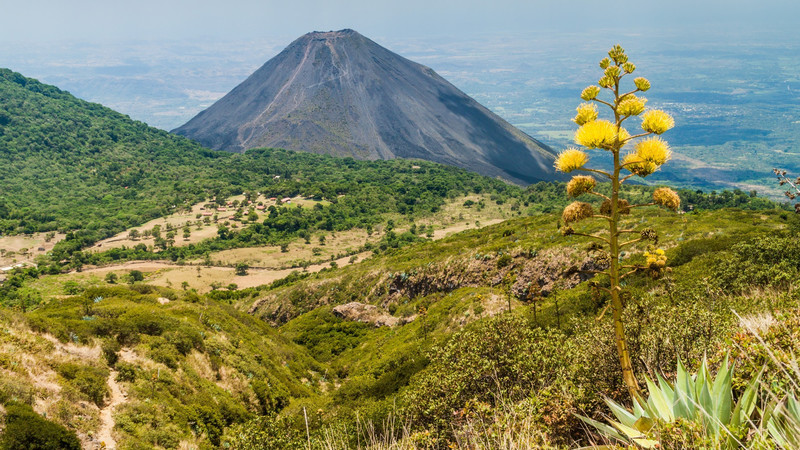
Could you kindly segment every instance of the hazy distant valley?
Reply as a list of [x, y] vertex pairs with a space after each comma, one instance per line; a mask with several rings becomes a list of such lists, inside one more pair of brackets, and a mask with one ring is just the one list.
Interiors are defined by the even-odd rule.
[[[779, 194], [769, 171], [777, 166], [796, 172], [800, 167], [800, 150], [796, 141], [800, 131], [800, 46], [791, 42], [749, 43], [746, 37], [681, 40], [631, 36], [626, 44], [650, 79], [661, 88], [647, 97], [679, 118], [676, 128], [671, 131], [670, 142], [677, 154], [673, 163], [648, 179], [687, 187], [755, 189], [773, 195]], [[226, 42], [121, 43], [5, 48], [0, 53], [6, 66], [68, 91], [81, 98], [100, 103], [162, 129], [173, 129], [218, 99], [284, 47], [293, 37], [268, 41]], [[412, 60], [428, 66], [494, 112], [537, 139], [557, 149], [570, 144], [573, 125], [563, 118], [573, 115], [578, 92], [594, 79], [594, 67], [584, 64], [600, 52], [584, 34], [552, 36], [534, 33], [510, 37], [486, 36], [395, 41], [372, 37], [379, 43]]]

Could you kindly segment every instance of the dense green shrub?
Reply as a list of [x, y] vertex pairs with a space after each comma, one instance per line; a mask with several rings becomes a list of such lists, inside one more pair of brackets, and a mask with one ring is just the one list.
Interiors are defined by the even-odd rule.
[[514, 315], [503, 315], [477, 323], [473, 326], [454, 334], [445, 344], [435, 347], [430, 354], [430, 365], [412, 378], [411, 383], [403, 398], [406, 413], [413, 417], [415, 424], [431, 428], [442, 434], [450, 433], [453, 414], [472, 401], [493, 404], [500, 399], [513, 402], [525, 398], [533, 391], [553, 383], [566, 373], [568, 357], [574, 350], [561, 332], [532, 329], [525, 320]]
[[225, 432], [224, 447], [233, 450], [263, 450], [304, 448], [306, 441], [304, 434], [299, 426], [286, 418], [274, 416], [260, 416], [245, 423], [234, 426]]
[[101, 347], [104, 357], [108, 365], [111, 367], [115, 366], [119, 358], [118, 352], [120, 351], [121, 347], [119, 343], [114, 339], [104, 339], [102, 342]]
[[800, 273], [800, 241], [793, 236], [770, 235], [756, 238], [734, 245], [727, 257], [721, 258], [714, 266], [715, 278], [723, 289], [741, 290], [750, 286], [769, 286], [787, 288], [795, 281]]
[[293, 340], [308, 349], [313, 357], [319, 361], [325, 362], [347, 350], [356, 346], [363, 340], [367, 333], [374, 326], [370, 324], [343, 320], [334, 316], [328, 308], [320, 308], [308, 314], [302, 318], [300, 323], [294, 325], [303, 331], [293, 336]]
[[279, 412], [288, 405], [290, 399], [288, 391], [280, 384], [273, 381], [266, 381], [257, 379], [250, 383], [258, 400], [261, 414], [273, 414]]
[[63, 377], [89, 400], [99, 406], [103, 405], [104, 399], [108, 392], [107, 382], [108, 372], [106, 369], [72, 363], [65, 363], [60, 365], [56, 368], [57, 372]]
[[117, 377], [117, 381], [135, 382], [137, 377], [137, 367], [133, 364], [125, 362], [120, 362], [116, 364], [116, 369], [118, 372]]
[[58, 424], [50, 421], [35, 413], [29, 405], [15, 403], [11, 403], [6, 405], [5, 429], [0, 437], [0, 450], [20, 450], [25, 449], [48, 450], [81, 450], [81, 445], [75, 433]]

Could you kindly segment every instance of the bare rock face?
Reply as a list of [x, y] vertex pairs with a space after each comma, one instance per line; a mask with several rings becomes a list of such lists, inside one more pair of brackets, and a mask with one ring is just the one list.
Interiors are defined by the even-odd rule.
[[439, 76], [431, 69], [401, 57], [352, 30], [313, 32], [300, 37], [224, 97], [173, 132], [193, 139], [210, 148], [235, 152], [261, 147], [276, 147], [367, 160], [401, 158], [417, 158], [460, 167], [521, 184], [557, 179], [553, 168], [554, 154], [550, 148], [517, 129]]
[[351, 302], [346, 304], [334, 307], [332, 311], [334, 315], [348, 321], [355, 321], [365, 323], [371, 323], [377, 327], [386, 326], [391, 327], [408, 323], [414, 320], [416, 315], [405, 318], [399, 318], [392, 316], [386, 311], [373, 305], [364, 304], [359, 302]]

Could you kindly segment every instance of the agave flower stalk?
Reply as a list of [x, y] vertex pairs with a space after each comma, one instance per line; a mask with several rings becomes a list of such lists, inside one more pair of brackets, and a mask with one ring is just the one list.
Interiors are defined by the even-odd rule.
[[[667, 143], [658, 136], [675, 126], [671, 115], [657, 109], [646, 109], [647, 100], [636, 95], [650, 89], [650, 81], [640, 77], [633, 80], [633, 89], [625, 92], [620, 88], [623, 78], [633, 73], [636, 68], [620, 45], [615, 45], [600, 63], [603, 74], [597, 85], [590, 86], [583, 90], [580, 97], [587, 102], [579, 106], [574, 121], [579, 127], [575, 134], [575, 143], [589, 149], [599, 149], [609, 152], [613, 157], [613, 168], [606, 170], [588, 167], [589, 157], [583, 149], [571, 148], [561, 152], [555, 162], [556, 169], [563, 172], [581, 171], [610, 182], [611, 188], [610, 197], [595, 191], [595, 183], [585, 175], [574, 177], [568, 185], [568, 193], [574, 197], [589, 193], [604, 202], [597, 212], [591, 204], [577, 201], [566, 208], [562, 216], [565, 226], [561, 232], [566, 235], [585, 236], [596, 241], [606, 254], [605, 260], [611, 261], [607, 270], [595, 272], [609, 277], [610, 306], [612, 310], [616, 346], [624, 382], [632, 398], [640, 397], [640, 387], [633, 370], [622, 317], [621, 282], [625, 277], [645, 269], [655, 277], [664, 271], [665, 263], [663, 254], [644, 265], [621, 265], [620, 256], [623, 249], [642, 241], [658, 241], [654, 230], [639, 230], [622, 228], [621, 218], [633, 208], [658, 205], [675, 210], [680, 206], [680, 199], [674, 191], [668, 188], [659, 188], [654, 193], [652, 202], [632, 205], [620, 197], [621, 184], [634, 176], [647, 177], [670, 159], [671, 152]], [[570, 224], [589, 218], [600, 219], [608, 222], [608, 228], [601, 233], [591, 234], [577, 233]], [[632, 136], [623, 126], [624, 121], [637, 116], [641, 118], [641, 132]], [[613, 121], [598, 118], [597, 105], [603, 105], [611, 110]], [[610, 93], [611, 99], [607, 101], [599, 97], [603, 91]], [[624, 235], [636, 233], [640, 236], [627, 240], [623, 239]], [[623, 156], [625, 146], [633, 149]]]

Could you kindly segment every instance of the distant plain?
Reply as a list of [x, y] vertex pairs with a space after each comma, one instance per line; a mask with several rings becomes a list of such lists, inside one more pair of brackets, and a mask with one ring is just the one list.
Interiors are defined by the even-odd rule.
[[[732, 31], [728, 36], [631, 35], [620, 42], [639, 66], [636, 75], [648, 77], [654, 86], [652, 95], [645, 94], [652, 106], [665, 109], [675, 116], [677, 126], [664, 136], [675, 149], [675, 161], [647, 181], [708, 190], [737, 188], [777, 196], [780, 192], [770, 172], [774, 166], [800, 173], [800, 43], [765, 35], [745, 36]], [[214, 102], [290, 43], [294, 37], [249, 41], [203, 41], [72, 43], [8, 46], [0, 50], [1, 65], [62, 88], [83, 99], [98, 102], [154, 126], [168, 130], [177, 127]], [[582, 87], [595, 82], [595, 61], [613, 42], [604, 42], [601, 35], [581, 33], [530, 33], [522, 34], [492, 34], [401, 40], [367, 36], [398, 54], [429, 67], [511, 123], [557, 150], [571, 144], [572, 118]]]

